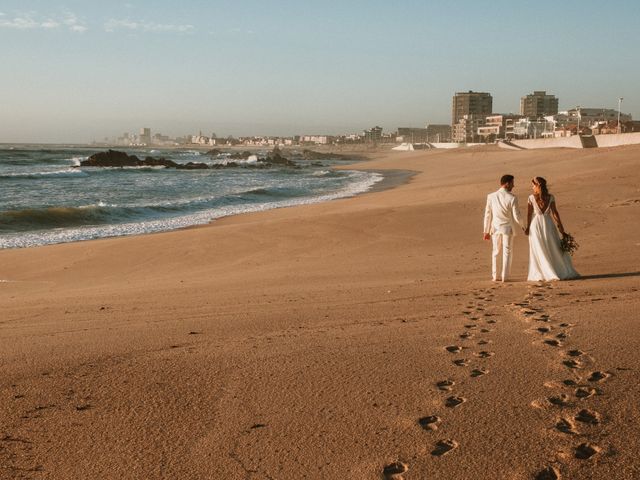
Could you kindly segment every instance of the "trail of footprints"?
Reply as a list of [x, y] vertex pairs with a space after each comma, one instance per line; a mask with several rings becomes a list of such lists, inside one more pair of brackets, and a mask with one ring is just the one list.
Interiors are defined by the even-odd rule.
[[[579, 461], [589, 460], [600, 454], [602, 448], [588, 439], [603, 422], [602, 414], [588, 407], [589, 399], [603, 393], [603, 385], [611, 373], [597, 369], [595, 360], [584, 351], [570, 345], [570, 331], [574, 325], [553, 318], [544, 308], [544, 303], [555, 287], [547, 283], [537, 283], [531, 287], [523, 301], [513, 304], [518, 314], [532, 325], [533, 331], [540, 336], [539, 343], [551, 353], [559, 353], [560, 359], [570, 377], [560, 382], [551, 382], [547, 385], [559, 391], [542, 401], [532, 401], [532, 407], [547, 408], [555, 415], [549, 426], [562, 435], [574, 440], [571, 447], [573, 457]], [[451, 357], [452, 363], [473, 378], [481, 377], [491, 372], [484, 364], [495, 354], [486, 347], [491, 341], [488, 337], [497, 322], [496, 315], [487, 310], [493, 299], [496, 286], [490, 288], [472, 291], [473, 299], [467, 302], [463, 311], [465, 323], [455, 342], [444, 347], [443, 353]], [[468, 399], [453, 393], [456, 385], [455, 379], [447, 378], [435, 382], [435, 387], [443, 394], [442, 405], [444, 411], [456, 412]], [[562, 478], [561, 471], [569, 467], [561, 460], [552, 461], [533, 476], [536, 480], [558, 480]], [[455, 439], [441, 438], [434, 441], [433, 448], [430, 453], [435, 457], [445, 456], [460, 447]], [[396, 461], [384, 467], [383, 476], [384, 480], [402, 480], [402, 474], [408, 471], [409, 465]], [[443, 419], [436, 413], [418, 419], [417, 425], [427, 431], [436, 433], [443, 424]], [[561, 291], [558, 295], [567, 295]]]
[[[461, 374], [476, 378], [483, 376], [491, 372], [484, 364], [494, 355], [493, 351], [488, 350], [486, 346], [492, 342], [486, 337], [493, 332], [492, 328], [498, 321], [494, 318], [496, 314], [486, 311], [494, 296], [493, 292], [497, 287], [493, 286], [489, 288], [472, 291], [473, 299], [466, 303], [463, 313], [465, 320], [462, 331], [456, 336], [456, 342], [444, 347], [443, 353], [451, 357], [452, 364], [460, 368]], [[468, 399], [462, 396], [454, 394], [456, 384], [455, 379], [448, 378], [437, 381], [434, 386], [443, 394], [442, 405], [444, 411], [452, 411], [454, 415]], [[429, 453], [435, 457], [441, 457], [454, 451], [460, 446], [456, 440], [448, 438], [441, 438], [434, 441], [433, 448]], [[388, 480], [402, 480], [402, 474], [408, 471], [409, 466], [403, 462], [397, 461], [386, 465], [383, 470], [383, 479]], [[430, 432], [436, 432], [443, 425], [443, 419], [437, 413], [417, 419], [417, 425]], [[473, 368], [469, 370], [465, 368], [473, 364]]]
[[[544, 348], [548, 348], [549, 353], [559, 354], [560, 361], [567, 371], [569, 377], [561, 382], [550, 382], [548, 386], [558, 391], [543, 401], [533, 401], [532, 406], [538, 408], [547, 408], [554, 414], [554, 420], [550, 420], [552, 427], [560, 434], [572, 439], [572, 456], [581, 461], [590, 459], [598, 455], [603, 449], [588, 439], [603, 422], [601, 413], [589, 408], [589, 398], [603, 393], [603, 382], [610, 376], [608, 372], [597, 370], [595, 360], [584, 351], [569, 345], [570, 341], [570, 332], [573, 325], [553, 318], [545, 310], [544, 303], [555, 287], [547, 283], [537, 283], [531, 287], [523, 301], [513, 304], [518, 314], [531, 324], [534, 332], [540, 335], [539, 341]], [[561, 478], [561, 471], [568, 466], [557, 460], [535, 474], [535, 480], [557, 480]]]

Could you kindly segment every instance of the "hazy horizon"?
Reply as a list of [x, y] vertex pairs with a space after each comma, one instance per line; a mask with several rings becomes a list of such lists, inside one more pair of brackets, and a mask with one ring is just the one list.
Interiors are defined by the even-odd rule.
[[640, 97], [636, 94], [640, 70], [634, 52], [639, 40], [640, 5], [629, 0], [603, 3], [594, 1], [521, 3], [460, 1], [454, 5], [428, 1], [353, 1], [346, 4], [332, 1], [309, 5], [293, 2], [245, 2], [185, 0], [178, 9], [168, 1], [92, 2], [70, 0], [63, 3], [7, 0], [0, 7], [0, 42], [3, 46], [2, 109], [0, 116], [0, 143], [84, 143], [146, 128], [174, 137], [199, 132], [221, 136], [355, 133], [379, 124], [388, 132], [400, 126], [423, 126], [428, 123], [450, 123], [451, 98], [456, 91], [486, 91], [492, 94], [495, 113], [518, 112], [520, 97], [539, 89], [558, 96], [561, 111], [576, 106], [618, 108], [618, 97], [624, 97], [621, 110], [640, 120]]

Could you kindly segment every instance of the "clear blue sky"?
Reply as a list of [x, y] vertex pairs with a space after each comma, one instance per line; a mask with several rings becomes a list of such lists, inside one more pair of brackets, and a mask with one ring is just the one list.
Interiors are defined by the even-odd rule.
[[520, 97], [534, 90], [545, 90], [559, 97], [561, 110], [576, 106], [617, 108], [617, 97], [624, 97], [622, 110], [640, 120], [640, 3], [636, 0], [568, 0], [564, 1], [472, 0], [325, 1], [317, 2], [253, 0], [219, 1], [190, 0], [176, 1], [1, 0], [0, 11], [0, 142], [83, 142], [148, 127], [174, 136], [201, 131], [220, 135], [329, 133], [354, 132], [379, 124], [387, 130], [430, 123], [449, 123], [451, 98], [455, 91], [478, 90], [492, 93], [496, 112], [518, 112]]

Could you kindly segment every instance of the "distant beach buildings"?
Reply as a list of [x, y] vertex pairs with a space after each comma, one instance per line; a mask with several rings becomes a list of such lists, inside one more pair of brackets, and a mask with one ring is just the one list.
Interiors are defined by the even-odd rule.
[[559, 101], [556, 96], [540, 89], [520, 98], [520, 114], [492, 112], [492, 97], [490, 93], [469, 91], [455, 93], [452, 100], [452, 142], [469, 143], [490, 142], [500, 139], [521, 139], [561, 137], [575, 135], [579, 133], [583, 135], [595, 134], [635, 132], [640, 131], [640, 122], [634, 122], [631, 115], [609, 108], [591, 108], [577, 107], [564, 111], [558, 111]]
[[640, 132], [640, 122], [633, 120], [631, 114], [620, 112], [622, 98], [618, 99], [618, 109], [602, 107], [576, 107], [559, 112], [559, 99], [545, 90], [536, 90], [520, 98], [519, 113], [499, 113], [493, 111], [493, 98], [490, 92], [469, 91], [457, 92], [452, 97], [451, 124], [438, 124], [428, 123], [425, 127], [398, 126], [395, 132], [384, 132], [382, 127], [374, 126], [361, 132], [338, 135], [320, 134], [307, 134], [291, 136], [266, 136], [218, 137], [214, 132], [209, 136], [201, 132], [174, 138], [158, 133], [152, 134], [150, 127], [142, 127], [137, 134], [126, 133], [116, 138], [105, 138], [105, 144], [135, 147], [156, 146], [160, 147], [181, 146], [233, 146], [237, 145], [267, 147], [358, 144], [410, 144], [425, 145], [453, 143], [459, 144], [488, 143], [498, 140], [566, 137], [578, 134], [584, 135]]

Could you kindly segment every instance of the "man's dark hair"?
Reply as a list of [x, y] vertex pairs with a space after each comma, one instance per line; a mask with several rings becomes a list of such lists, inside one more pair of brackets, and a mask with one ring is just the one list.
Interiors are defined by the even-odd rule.
[[506, 174], [508, 175], [503, 175], [500, 180], [500, 184], [503, 185], [513, 182], [514, 178], [514, 176], [512, 175]]

